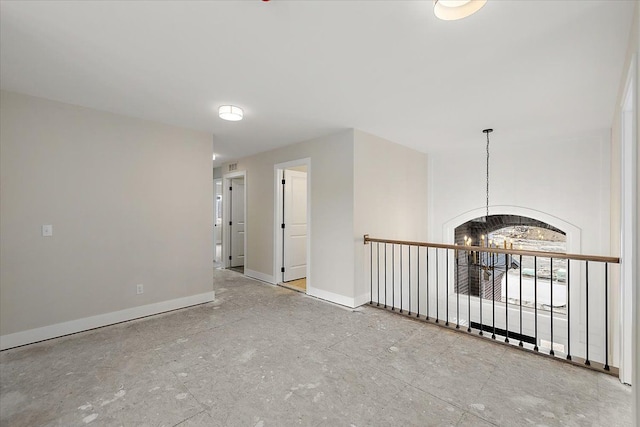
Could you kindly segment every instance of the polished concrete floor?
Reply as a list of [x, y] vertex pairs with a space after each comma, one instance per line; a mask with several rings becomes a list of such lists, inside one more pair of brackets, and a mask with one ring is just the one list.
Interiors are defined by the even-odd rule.
[[294, 291], [257, 282], [230, 271], [215, 270], [216, 302], [11, 350], [0, 353], [0, 425], [5, 426], [82, 426], [86, 425], [127, 426], [410, 426], [631, 426], [631, 388], [621, 385], [616, 378], [526, 353], [368, 307], [350, 310], [326, 303]]

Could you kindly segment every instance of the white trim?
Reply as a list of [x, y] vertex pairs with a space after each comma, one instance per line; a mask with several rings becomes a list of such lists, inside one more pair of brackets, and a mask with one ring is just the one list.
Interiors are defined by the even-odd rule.
[[621, 257], [619, 305], [621, 310], [616, 323], [611, 326], [618, 327], [620, 336], [619, 341], [619, 379], [625, 384], [633, 384], [634, 358], [633, 352], [634, 342], [634, 325], [638, 325], [633, 318], [633, 284], [636, 284], [638, 275], [635, 254], [637, 250], [636, 236], [638, 232], [637, 228], [637, 134], [636, 67], [637, 59], [634, 53], [631, 60], [621, 106], [620, 139], [620, 250]]
[[[355, 299], [350, 297], [315, 288], [312, 288], [307, 285], [307, 294], [314, 297], [351, 308], [356, 308]], [[362, 305], [361, 303], [357, 305]]]
[[311, 184], [312, 180], [311, 167], [311, 158], [308, 157], [300, 159], [276, 164], [274, 164], [274, 229], [273, 236], [274, 240], [274, 256], [273, 265], [274, 279], [276, 284], [281, 282], [280, 266], [282, 266], [282, 243], [278, 236], [281, 231], [282, 217], [282, 186], [281, 181], [283, 176], [282, 171], [288, 168], [299, 166], [307, 166], [307, 252], [306, 275], [306, 293], [310, 295], [310, 290], [312, 282], [311, 269], [311, 256], [312, 226], [311, 221], [312, 205]]
[[370, 302], [371, 301], [371, 297], [370, 293], [366, 293], [359, 296], [354, 299], [355, 307], [358, 307], [366, 304]]
[[0, 336], [0, 350], [7, 349], [67, 335], [113, 324], [187, 307], [210, 302], [215, 299], [215, 291], [150, 304], [84, 318]]
[[271, 284], [277, 284], [277, 283], [273, 275], [270, 275], [256, 271], [248, 269], [245, 266], [244, 272], [245, 276], [264, 282]]
[[248, 264], [247, 244], [248, 236], [247, 211], [248, 211], [247, 200], [248, 187], [247, 174], [246, 170], [242, 170], [229, 173], [223, 175], [223, 209], [222, 232], [222, 250], [223, 266], [226, 268], [230, 268], [229, 255], [228, 225], [231, 205], [230, 201], [229, 182], [232, 178], [244, 177], [244, 222], [245, 226], [244, 235], [244, 261], [245, 269]]
[[[489, 206], [491, 215], [515, 215], [527, 217], [541, 221], [560, 229], [566, 233], [566, 243], [567, 253], [572, 253], [577, 254], [581, 253], [581, 229], [578, 227], [557, 217], [541, 211], [520, 206], [506, 205], [495, 205]], [[454, 233], [456, 227], [473, 219], [486, 216], [486, 207], [481, 207], [463, 213], [451, 219], [445, 223], [442, 228], [443, 235], [440, 237], [444, 243], [453, 243]]]

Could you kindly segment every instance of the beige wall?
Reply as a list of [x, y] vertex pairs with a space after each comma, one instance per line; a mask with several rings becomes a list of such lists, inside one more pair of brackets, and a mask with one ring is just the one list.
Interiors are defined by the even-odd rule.
[[355, 294], [359, 303], [369, 301], [370, 286], [369, 275], [369, 248], [362, 245], [364, 233], [372, 237], [418, 241], [427, 241], [427, 188], [428, 166], [427, 155], [356, 129], [354, 141], [354, 212], [355, 268]]
[[[0, 123], [0, 336], [112, 312], [212, 292], [212, 218], [211, 139], [207, 134], [8, 92], [0, 92]], [[42, 224], [53, 224], [53, 237], [41, 237]], [[144, 294], [136, 295], [137, 283], [144, 284]]]
[[[299, 143], [239, 160], [237, 170], [246, 172], [247, 224], [247, 246], [245, 268], [246, 274], [258, 273], [259, 277], [272, 282], [278, 279], [274, 275], [274, 235], [275, 165], [299, 159], [310, 158], [311, 166], [308, 171], [311, 188], [309, 195], [311, 201], [310, 252], [311, 273], [309, 280], [310, 288], [319, 290], [318, 296], [329, 299], [336, 295], [339, 302], [353, 299], [353, 183], [353, 130], [348, 130], [340, 133]], [[223, 173], [228, 170], [228, 164], [224, 164]]]

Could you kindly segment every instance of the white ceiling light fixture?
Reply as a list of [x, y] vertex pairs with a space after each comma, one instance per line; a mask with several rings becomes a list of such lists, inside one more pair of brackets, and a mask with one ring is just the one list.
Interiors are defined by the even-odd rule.
[[224, 120], [231, 121], [239, 121], [243, 119], [243, 112], [242, 108], [236, 106], [230, 105], [224, 105], [219, 107], [219, 117]]
[[434, 0], [434, 13], [440, 20], [458, 20], [469, 16], [476, 12], [485, 5], [487, 0]]

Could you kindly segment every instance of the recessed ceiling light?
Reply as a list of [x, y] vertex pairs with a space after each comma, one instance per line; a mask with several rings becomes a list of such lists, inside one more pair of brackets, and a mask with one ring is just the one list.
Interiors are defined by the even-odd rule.
[[231, 105], [224, 105], [219, 107], [219, 117], [224, 120], [231, 121], [238, 121], [243, 119], [243, 110], [239, 107]]
[[456, 20], [464, 18], [471, 15], [479, 10], [485, 5], [487, 0], [434, 0], [434, 13], [439, 19], [446, 20]]

